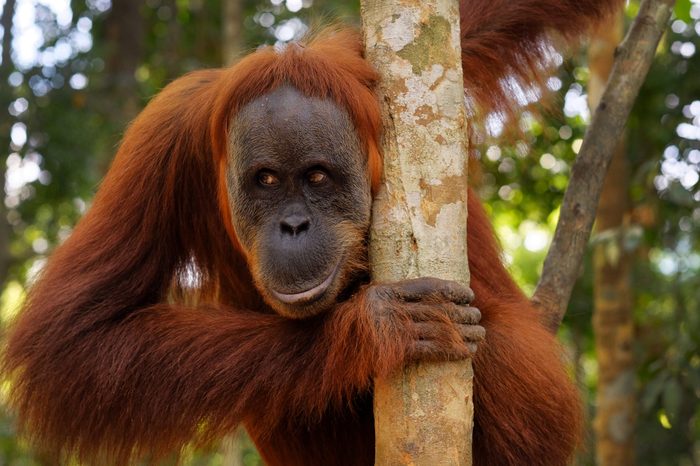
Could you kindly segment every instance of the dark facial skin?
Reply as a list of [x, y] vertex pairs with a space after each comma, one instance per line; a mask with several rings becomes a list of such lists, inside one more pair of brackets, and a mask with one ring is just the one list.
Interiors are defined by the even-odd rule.
[[[279, 314], [294, 319], [306, 318], [323, 312], [349, 296], [360, 278], [364, 281], [367, 262], [365, 243], [370, 220], [371, 196], [366, 159], [350, 119], [345, 111], [329, 101], [306, 97], [293, 88], [286, 86], [247, 104], [233, 121], [227, 179], [234, 229], [246, 253], [256, 286], [267, 303]], [[389, 328], [402, 328], [415, 339], [408, 351], [410, 360], [432, 360], [459, 359], [472, 354], [484, 336], [484, 329], [477, 325], [481, 313], [468, 304], [474, 297], [470, 289], [456, 282], [423, 277], [417, 279], [369, 285], [350, 297], [365, 304], [356, 306], [374, 314], [376, 323], [387, 322]]]
[[357, 271], [358, 265], [366, 263], [364, 242], [369, 225], [371, 200], [366, 158], [347, 112], [330, 101], [306, 97], [290, 86], [284, 86], [244, 106], [232, 123], [230, 151], [227, 179], [234, 229], [247, 255], [257, 287], [268, 304], [280, 314], [293, 318], [302, 318], [314, 315], [332, 306]]

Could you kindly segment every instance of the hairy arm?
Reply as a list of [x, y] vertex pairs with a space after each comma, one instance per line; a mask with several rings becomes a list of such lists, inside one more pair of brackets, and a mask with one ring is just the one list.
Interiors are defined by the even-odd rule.
[[[125, 464], [136, 458], [161, 459], [191, 441], [203, 445], [231, 431], [245, 416], [255, 416], [258, 432], [272, 429], [286, 419], [318, 418], [330, 406], [345, 407], [356, 394], [369, 390], [373, 378], [398, 368], [411, 360], [428, 358], [445, 359], [465, 356], [470, 352], [464, 340], [481, 338], [471, 325], [462, 325], [478, 319], [478, 311], [443, 302], [435, 296], [436, 281], [423, 281], [424, 287], [416, 290], [415, 281], [406, 286], [367, 287], [326, 315], [309, 320], [291, 320], [272, 314], [212, 307], [189, 308], [158, 303], [132, 312], [119, 319], [98, 321], [61, 336], [51, 330], [63, 326], [64, 313], [51, 306], [27, 309], [10, 338], [8, 360], [15, 377], [12, 398], [21, 422], [38, 445], [54, 455], [74, 455], [90, 463]], [[81, 315], [97, 311], [88, 308], [71, 310], [72, 328], [81, 326]], [[61, 277], [47, 276], [34, 292], [34, 298], [49, 287], [49, 282]], [[425, 304], [415, 302], [417, 294], [431, 295]], [[413, 293], [409, 298], [392, 296], [396, 291]]]
[[[305, 348], [311, 347], [317, 329], [302, 327], [276, 316], [235, 310], [182, 308], [160, 304], [134, 311], [122, 319], [97, 323], [56, 339], [44, 329], [57, 324], [49, 307], [39, 310], [45, 324], [27, 326], [21, 319], [11, 336], [7, 360], [15, 373], [12, 400], [22, 425], [37, 445], [51, 454], [74, 455], [91, 463], [126, 464], [132, 459], [150, 455], [156, 459], [177, 451], [188, 441], [206, 442], [233, 429], [247, 410], [258, 403], [276, 399], [276, 391], [286, 391], [291, 374], [300, 365], [294, 361]], [[81, 325], [76, 312], [73, 325]], [[95, 309], [83, 309], [87, 314]]]
[[475, 293], [475, 305], [479, 307], [483, 316], [481, 324], [486, 328], [486, 338], [474, 358], [475, 384], [474, 394], [475, 404], [474, 455], [483, 466], [518, 465], [565, 466], [581, 441], [583, 415], [580, 397], [571, 376], [567, 371], [563, 351], [556, 339], [542, 324], [538, 313], [519, 289], [502, 264], [500, 251], [489, 221], [477, 197], [470, 192], [469, 205], [468, 242], [470, 246], [471, 285]]

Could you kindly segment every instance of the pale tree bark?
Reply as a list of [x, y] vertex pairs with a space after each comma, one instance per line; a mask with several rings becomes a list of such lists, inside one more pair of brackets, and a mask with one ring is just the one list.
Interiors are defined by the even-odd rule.
[[245, 440], [244, 436], [246, 435], [245, 429], [241, 426], [239, 426], [234, 433], [224, 439], [222, 443], [223, 466], [244, 466], [243, 455], [244, 448], [243, 444]]
[[[632, 347], [634, 331], [630, 279], [630, 254], [623, 248], [625, 219], [629, 211], [629, 172], [623, 136], [619, 142], [604, 181], [597, 212], [595, 228], [598, 240], [593, 248], [594, 280], [594, 304], [593, 321], [596, 355], [599, 366], [594, 427], [596, 442], [596, 465], [601, 466], [634, 465], [634, 446], [633, 435], [635, 415], [634, 362]], [[592, 110], [597, 106], [612, 67], [616, 47], [622, 37], [624, 15], [620, 14], [600, 26], [591, 39], [588, 56], [591, 75], [589, 86], [589, 104]]]
[[[366, 55], [382, 76], [379, 92], [383, 107], [384, 133], [382, 149], [384, 160], [384, 181], [373, 205], [370, 253], [373, 281], [391, 281], [424, 276], [433, 276], [468, 284], [469, 278], [466, 244], [467, 150], [468, 123], [465, 113], [459, 40], [459, 13], [457, 0], [364, 0], [361, 5]], [[439, 364], [422, 364], [408, 368], [389, 379], [375, 381], [376, 465], [471, 465], [472, 393], [473, 375], [470, 360]]]
[[534, 304], [542, 310], [544, 323], [555, 332], [562, 321], [574, 285], [578, 277], [592, 227], [605, 175], [637, 95], [651, 65], [658, 43], [669, 21], [675, 0], [643, 0], [638, 15], [623, 42], [618, 49], [609, 81], [597, 107], [579, 153], [572, 168], [571, 178], [560, 209], [560, 216], [552, 243], [545, 260], [541, 277], [532, 300]]

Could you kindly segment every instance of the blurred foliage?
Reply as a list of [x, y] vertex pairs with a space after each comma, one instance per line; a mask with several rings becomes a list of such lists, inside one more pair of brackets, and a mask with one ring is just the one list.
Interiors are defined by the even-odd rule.
[[[631, 193], [633, 209], [624, 232], [624, 244], [635, 256], [633, 287], [635, 295], [639, 400], [637, 430], [638, 465], [690, 465], [700, 463], [700, 292], [700, 186], [698, 174], [700, 168], [700, 2], [678, 1], [674, 19], [657, 52], [657, 57], [633, 110], [627, 130], [627, 154], [631, 167]], [[523, 117], [521, 123], [524, 135], [508, 146], [484, 146], [480, 152], [485, 168], [484, 183], [481, 192], [492, 214], [513, 273], [526, 290], [534, 290], [556, 221], [557, 209], [567, 183], [570, 166], [579, 148], [589, 118], [584, 103], [588, 74], [583, 54], [565, 64], [558, 78], [549, 82], [554, 89], [561, 87], [564, 112], [543, 118]], [[572, 346], [581, 382], [585, 384], [592, 420], [596, 378], [596, 366], [591, 325], [592, 308], [592, 268], [589, 259], [574, 292], [561, 334]], [[629, 20], [634, 17], [639, 5], [632, 1], [628, 10]], [[593, 464], [593, 449], [591, 445], [582, 463]], [[591, 241], [606, 241], [594, 236]]]
[[[67, 235], [88, 206], [128, 120], [162, 87], [177, 76], [194, 69], [221, 65], [222, 0], [149, 0], [138, 3], [137, 17], [116, 19], [109, 0], [62, 1], [18, 0], [15, 19], [12, 63], [3, 64], [0, 86], [0, 152], [5, 160], [7, 221], [11, 234], [9, 272], [0, 301], [2, 322], [8, 322], [22, 301], [25, 287], [45, 260], [46, 254]], [[700, 0], [678, 0], [673, 23], [658, 50], [656, 60], [631, 116], [627, 136], [627, 153], [633, 170], [631, 191], [634, 207], [624, 233], [625, 247], [635, 255], [634, 279], [639, 391], [637, 438], [639, 465], [700, 464], [700, 292], [700, 50]], [[549, 106], [562, 111], [540, 112], [534, 108], [524, 112], [517, 135], [504, 138], [497, 119], [486, 125], [491, 134], [477, 150], [485, 170], [479, 189], [488, 206], [514, 276], [529, 293], [534, 289], [557, 218], [557, 210], [589, 118], [585, 103], [588, 73], [583, 52], [566, 62], [549, 82], [557, 100]], [[359, 3], [334, 0], [242, 0], [242, 54], [262, 43], [283, 42], [302, 35], [315, 24], [337, 18], [358, 24]], [[575, 290], [561, 335], [570, 346], [589, 404], [595, 398], [596, 368], [591, 327], [592, 295], [591, 267], [587, 265]], [[10, 418], [0, 414], [0, 464], [17, 465], [41, 464], [15, 436]], [[138, 49], [126, 49], [112, 39], [117, 24], [126, 24], [142, 33]], [[222, 454], [187, 452], [187, 465], [222, 465]], [[244, 464], [253, 465], [260, 461], [251, 444], [244, 445]], [[630, 21], [636, 14], [639, 2], [631, 1], [627, 9]], [[592, 447], [581, 460], [592, 465]]]

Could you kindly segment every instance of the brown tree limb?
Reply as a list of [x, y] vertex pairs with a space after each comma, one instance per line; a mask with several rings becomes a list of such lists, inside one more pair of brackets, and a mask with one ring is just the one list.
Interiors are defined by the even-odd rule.
[[542, 310], [545, 324], [553, 331], [557, 330], [563, 318], [574, 285], [578, 277], [582, 261], [588, 242], [606, 173], [639, 90], [649, 70], [659, 42], [669, 20], [675, 0], [643, 0], [638, 15], [617, 51], [617, 55], [609, 81], [587, 131], [580, 151], [573, 165], [569, 186], [564, 196], [553, 241], [544, 263], [543, 272], [531, 301]]

